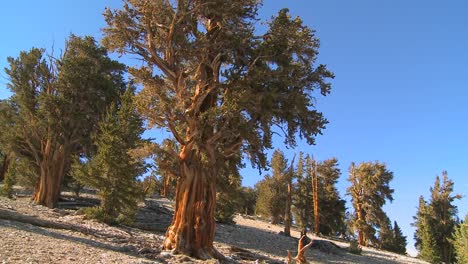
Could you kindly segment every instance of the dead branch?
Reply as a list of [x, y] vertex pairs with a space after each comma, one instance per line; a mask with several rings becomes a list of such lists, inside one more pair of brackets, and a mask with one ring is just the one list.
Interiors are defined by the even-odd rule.
[[[305, 252], [312, 246], [313, 242], [313, 240], [311, 241], [306, 245], [304, 245], [304, 241], [305, 241], [307, 237], [304, 234], [300, 239], [298, 243], [298, 252], [295, 258], [294, 259], [295, 263], [303, 264], [307, 263], [307, 258], [306, 260]], [[293, 263], [293, 259], [292, 258], [289, 249], [288, 252], [288, 264], [292, 264]]]

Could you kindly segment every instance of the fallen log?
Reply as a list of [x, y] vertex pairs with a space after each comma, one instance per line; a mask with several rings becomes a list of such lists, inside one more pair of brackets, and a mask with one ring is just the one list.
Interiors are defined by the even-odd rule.
[[36, 226], [47, 228], [67, 230], [79, 232], [88, 235], [90, 235], [101, 238], [115, 238], [119, 236], [113, 235], [103, 234], [93, 229], [77, 225], [61, 222], [56, 222], [39, 218], [34, 216], [26, 215], [19, 213], [15, 211], [0, 209], [0, 219], [30, 224]]

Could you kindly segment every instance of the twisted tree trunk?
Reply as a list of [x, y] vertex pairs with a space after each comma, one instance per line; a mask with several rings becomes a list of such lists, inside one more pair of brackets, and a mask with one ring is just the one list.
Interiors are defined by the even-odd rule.
[[57, 149], [52, 149], [52, 142], [48, 141], [42, 153], [42, 159], [39, 164], [40, 170], [40, 176], [38, 184], [36, 186], [34, 194], [32, 199], [35, 203], [52, 208], [56, 207], [60, 195], [60, 191], [66, 169], [69, 162], [69, 153], [68, 148], [64, 145], [57, 146]]
[[187, 155], [185, 147], [181, 153], [181, 176], [178, 182], [176, 189], [175, 214], [171, 225], [166, 232], [166, 238], [164, 244], [164, 249], [168, 250], [172, 250], [174, 254], [180, 253], [202, 259], [217, 258], [222, 260], [223, 257], [213, 246], [215, 231], [215, 223], [214, 218], [216, 194], [216, 184], [212, 174], [215, 169], [208, 171], [201, 168], [195, 155]]

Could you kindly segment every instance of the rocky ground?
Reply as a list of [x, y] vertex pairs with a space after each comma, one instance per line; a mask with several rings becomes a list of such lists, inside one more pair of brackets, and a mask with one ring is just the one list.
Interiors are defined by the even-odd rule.
[[[196, 263], [219, 263], [215, 261], [201, 261], [183, 256], [170, 254], [161, 250], [164, 232], [171, 220], [172, 202], [166, 199], [148, 199], [140, 205], [135, 227], [114, 227], [86, 219], [79, 208], [97, 203], [96, 199], [88, 194], [77, 200], [73, 200], [71, 196], [61, 203], [59, 208], [51, 209], [33, 204], [28, 196], [12, 199], [0, 198], [0, 263]], [[279, 234], [283, 227], [252, 218], [238, 215], [235, 219], [236, 225], [217, 224], [215, 247], [226, 257], [226, 263], [285, 263], [288, 249], [293, 255], [297, 252], [298, 230], [292, 230], [291, 238]], [[349, 244], [337, 241], [332, 242], [339, 247], [311, 248], [307, 253], [307, 259], [312, 263], [375, 263], [379, 264], [390, 263], [426, 263], [413, 258], [364, 247], [361, 255], [355, 255], [348, 252]], [[331, 241], [324, 238], [311, 237], [316, 240]]]

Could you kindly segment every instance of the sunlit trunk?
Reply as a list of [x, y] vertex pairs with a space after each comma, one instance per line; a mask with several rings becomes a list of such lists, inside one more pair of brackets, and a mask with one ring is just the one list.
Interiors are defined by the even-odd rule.
[[176, 190], [175, 211], [172, 223], [166, 233], [166, 238], [164, 244], [165, 250], [171, 250], [175, 253], [180, 253], [202, 259], [215, 258], [222, 258], [222, 255], [215, 250], [213, 246], [215, 231], [215, 223], [214, 219], [216, 192], [216, 184], [213, 178], [209, 176], [214, 172], [202, 169], [195, 158], [189, 158], [181, 160], [181, 176], [177, 184]]
[[[359, 227], [358, 230], [358, 244], [366, 246], [366, 241], [364, 235], [364, 231], [363, 233], [362, 227]], [[365, 220], [363, 218], [362, 205], [358, 203], [357, 206], [357, 214], [358, 222], [361, 222]]]
[[35, 203], [52, 208], [56, 207], [60, 195], [60, 191], [69, 157], [65, 148], [62, 144], [54, 151], [53, 151], [46, 147], [45, 151], [42, 154], [42, 160], [39, 165], [40, 169], [40, 175], [38, 184], [36, 185], [35, 192], [32, 199]]
[[318, 199], [319, 200], [318, 178], [315, 161], [314, 161], [313, 165], [312, 180], [313, 203], [314, 217], [314, 232], [317, 236], [320, 232], [319, 205]]

